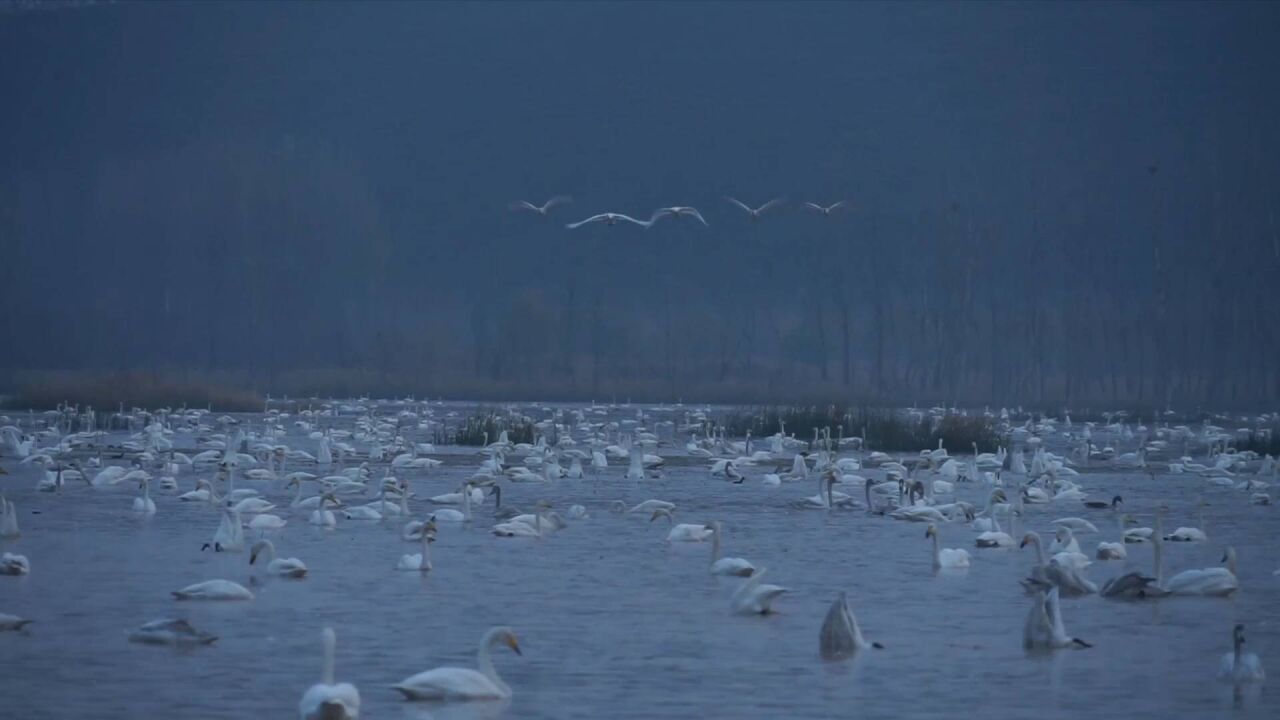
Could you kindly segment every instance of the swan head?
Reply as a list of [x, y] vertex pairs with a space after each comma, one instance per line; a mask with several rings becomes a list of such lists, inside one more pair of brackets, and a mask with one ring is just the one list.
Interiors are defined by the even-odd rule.
[[999, 488], [993, 490], [990, 496], [990, 502], [994, 503], [1001, 502], [1007, 502], [1007, 497], [1003, 489]]
[[1234, 562], [1236, 559], [1236, 553], [1233, 547], [1229, 546], [1225, 549], [1224, 554], [1221, 560], [1222, 563]]
[[517, 636], [511, 628], [505, 627], [497, 627], [490, 630], [486, 639], [486, 645], [490, 647], [495, 647], [505, 645], [518, 655], [522, 655]]
[[927, 528], [925, 537], [928, 538], [934, 537], [936, 538], [938, 534], [936, 526], [931, 523]]
[[1123, 498], [1119, 495], [1117, 495], [1112, 498], [1111, 505], [1114, 508], [1124, 503]]
[[1070, 528], [1065, 526], [1060, 526], [1055, 533], [1055, 539], [1059, 542], [1069, 541], [1074, 536]]
[[1233, 644], [1237, 649], [1245, 643], [1244, 628], [1243, 624], [1237, 623], [1233, 629]]
[[611, 503], [610, 508], [612, 512], [617, 513], [621, 513], [625, 512], [626, 507], [625, 503], [621, 500], [616, 500]]
[[251, 547], [250, 564], [255, 564], [258, 557], [264, 550], [270, 549], [271, 554], [274, 554], [274, 547], [270, 540], [263, 539], [258, 541]]
[[1040, 541], [1039, 535], [1033, 532], [1028, 532], [1023, 537], [1018, 547], [1023, 548], [1030, 544], [1038, 544]]

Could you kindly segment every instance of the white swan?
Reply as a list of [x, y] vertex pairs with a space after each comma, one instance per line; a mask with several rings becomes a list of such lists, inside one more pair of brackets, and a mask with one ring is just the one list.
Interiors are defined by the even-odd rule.
[[660, 517], [665, 517], [672, 525], [666, 538], [667, 542], [701, 542], [713, 536], [715, 531], [707, 525], [687, 523], [674, 524], [674, 517], [672, 511], [664, 509], [658, 509], [652, 515], [649, 522], [652, 522]]
[[1097, 527], [1089, 521], [1078, 517], [1070, 517], [1053, 520], [1052, 524], [1057, 526], [1070, 528], [1073, 532], [1080, 533], [1098, 533]]
[[1029, 578], [1022, 581], [1023, 586], [1032, 591], [1044, 591], [1054, 586], [1070, 598], [1098, 592], [1097, 586], [1084, 575], [1081, 568], [1072, 564], [1071, 559], [1059, 556], [1046, 560], [1045, 554], [1040, 536], [1034, 532], [1027, 532], [1018, 547], [1023, 548], [1032, 543], [1036, 548], [1037, 564], [1032, 567]]
[[744, 559], [733, 557], [721, 557], [721, 547], [722, 525], [721, 521], [714, 521], [712, 525], [713, 537], [710, 573], [716, 575], [727, 575], [745, 577], [752, 575], [755, 569], [753, 565]]
[[1172, 533], [1164, 537], [1165, 541], [1176, 542], [1203, 542], [1208, 540], [1207, 533], [1202, 529], [1205, 527], [1203, 511], [1204, 504], [1202, 500], [1198, 504], [1198, 513], [1200, 528], [1190, 527], [1179, 527]]
[[600, 222], [606, 225], [611, 226], [617, 225], [620, 221], [626, 221], [647, 228], [652, 226], [654, 220], [645, 221], [637, 220], [627, 215], [614, 213], [601, 213], [575, 223], [566, 224], [567, 229], [575, 229], [588, 224]]
[[287, 521], [279, 516], [272, 514], [258, 514], [246, 525], [250, 529], [261, 533], [271, 530], [276, 530], [281, 529], [287, 525]]
[[21, 618], [21, 617], [5, 613], [0, 613], [0, 632], [11, 631], [20, 631], [27, 625], [32, 623], [32, 620]]
[[856, 619], [849, 607], [845, 593], [842, 591], [829, 609], [819, 633], [819, 641], [820, 656], [826, 660], [840, 660], [854, 655], [857, 651], [870, 648], [884, 649], [879, 642], [869, 642], [864, 638]]
[[7, 552], [0, 556], [0, 575], [24, 575], [30, 573], [30, 563], [26, 556]]
[[129, 634], [128, 641], [143, 644], [180, 646], [182, 647], [211, 644], [217, 640], [217, 636], [198, 630], [187, 621], [182, 619], [157, 619], [144, 624]]
[[150, 480], [144, 477], [140, 482], [140, 487], [143, 491], [143, 496], [134, 499], [132, 507], [134, 512], [140, 514], [151, 515], [156, 513], [156, 506], [149, 494]]
[[951, 568], [966, 568], [970, 566], [970, 558], [967, 550], [959, 549], [940, 548], [937, 527], [931, 523], [926, 532], [926, 538], [933, 538], [933, 565], [934, 569]]
[[1081, 553], [1078, 542], [1074, 537], [1073, 531], [1068, 527], [1060, 527], [1056, 530], [1054, 542], [1049, 549], [1050, 554], [1064, 553]]
[[728, 201], [740, 208], [747, 213], [751, 220], [755, 221], [760, 219], [762, 213], [784, 201], [782, 197], [775, 198], [756, 208], [752, 208], [740, 201], [732, 197], [725, 197]]
[[1067, 648], [1088, 648], [1092, 645], [1077, 638], [1073, 638], [1067, 635], [1062, 618], [1058, 591], [1056, 587], [1046, 593], [1042, 590], [1036, 592], [1031, 608], [1024, 623], [1023, 645], [1026, 650], [1049, 650]]
[[1223, 655], [1220, 666], [1219, 679], [1239, 684], [1262, 682], [1265, 678], [1265, 673], [1260, 660], [1256, 654], [1242, 652], [1245, 641], [1243, 624], [1236, 624], [1233, 629], [1233, 651]]
[[1136, 520], [1131, 514], [1121, 514], [1118, 521], [1120, 534], [1118, 542], [1099, 542], [1095, 556], [1098, 560], [1122, 560], [1127, 558], [1127, 550], [1125, 546], [1127, 541], [1126, 531], [1128, 525], [1136, 525]]
[[828, 206], [824, 206], [811, 202], [805, 202], [804, 206], [821, 214], [821, 215], [829, 217], [835, 210], [845, 206], [847, 202], [842, 200]]
[[309, 519], [309, 523], [318, 527], [331, 528], [336, 527], [336, 518], [333, 513], [325, 507], [326, 502], [331, 503], [335, 506], [338, 506], [337, 498], [331, 493], [326, 492], [321, 496], [319, 505], [312, 513]]
[[332, 628], [325, 628], [322, 632], [324, 655], [321, 682], [310, 687], [303, 695], [299, 703], [299, 720], [355, 720], [359, 718], [361, 700], [358, 689], [350, 683], [335, 684], [334, 659], [336, 644], [336, 636]]
[[[1014, 541], [1011, 535], [1002, 530], [996, 517], [993, 512], [990, 516], [991, 525], [993, 529], [989, 531], [981, 533], [975, 538], [975, 546], [981, 548], [1010, 548], [1014, 546]], [[1011, 523], [1014, 511], [1011, 509], [1010, 513]]]
[[569, 203], [573, 200], [568, 196], [556, 196], [551, 198], [541, 205], [535, 205], [527, 201], [520, 200], [510, 204], [510, 209], [516, 211], [529, 211], [543, 216], [547, 215], [549, 210], [558, 205]]
[[735, 613], [744, 614], [767, 614], [772, 612], [772, 603], [783, 594], [789, 592], [787, 588], [775, 585], [760, 583], [767, 569], [760, 568], [737, 589], [731, 598], [731, 608]]
[[1222, 560], [1228, 567], [1215, 567], [1183, 571], [1172, 577], [1163, 586], [1170, 594], [1227, 597], [1239, 588], [1235, 548], [1227, 547]]
[[18, 522], [16, 507], [12, 501], [8, 501], [3, 494], [0, 494], [0, 538], [6, 538], [10, 539], [19, 537], [21, 534]]
[[229, 551], [234, 552], [242, 551], [244, 547], [244, 537], [242, 524], [239, 514], [234, 507], [227, 506], [223, 509], [218, 527], [210, 543], [205, 543], [201, 550], [211, 547], [217, 552]]
[[176, 600], [251, 600], [255, 597], [252, 592], [238, 583], [223, 579], [215, 579], [194, 584], [171, 593]]
[[252, 546], [250, 556], [250, 564], [254, 565], [261, 554], [268, 562], [266, 571], [270, 574], [288, 578], [304, 578], [309, 570], [304, 563], [296, 557], [286, 558], [277, 558], [274, 544], [269, 540], [264, 539], [257, 542]]
[[481, 640], [477, 657], [478, 670], [468, 668], [442, 667], [422, 672], [407, 678], [392, 687], [400, 692], [409, 700], [431, 700], [462, 701], [510, 698], [512, 694], [511, 688], [502, 681], [493, 665], [490, 655], [491, 649], [504, 644], [517, 654], [522, 654], [517, 638], [512, 630], [506, 627], [494, 627], [487, 631]]
[[652, 217], [651, 223], [656, 221], [665, 217], [671, 217], [678, 219], [685, 217], [692, 217], [698, 220], [705, 226], [710, 226], [697, 209], [692, 207], [684, 206], [672, 206], [657, 209]]
[[428, 519], [425, 523], [420, 534], [421, 554], [406, 554], [402, 555], [397, 565], [397, 570], [406, 571], [428, 572], [433, 569], [428, 545], [435, 540], [436, 528], [434, 521]]

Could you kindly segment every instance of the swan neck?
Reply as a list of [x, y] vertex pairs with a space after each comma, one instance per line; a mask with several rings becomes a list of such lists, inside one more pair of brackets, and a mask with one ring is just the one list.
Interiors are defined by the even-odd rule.
[[937, 532], [935, 531], [932, 536], [934, 567], [941, 567], [940, 552], [940, 546]]
[[335, 673], [334, 668], [334, 660], [336, 639], [332, 630], [325, 629], [324, 638], [324, 646], [322, 676], [322, 682], [326, 685], [333, 685]]
[[500, 678], [492, 662], [490, 649], [493, 639], [492, 634], [486, 634], [481, 643], [477, 657], [477, 664], [480, 671], [484, 675], [505, 692], [509, 692], [509, 688]]
[[711, 559], [712, 565], [721, 558], [721, 546], [720, 527], [713, 527], [713, 531], [712, 554]]

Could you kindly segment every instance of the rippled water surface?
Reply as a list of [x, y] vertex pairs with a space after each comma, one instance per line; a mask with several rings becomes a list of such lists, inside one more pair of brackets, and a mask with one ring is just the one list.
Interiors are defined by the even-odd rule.
[[[1170, 505], [1167, 527], [1198, 524], [1192, 505], [1204, 494], [1209, 543], [1167, 546], [1165, 572], [1216, 565], [1227, 543], [1239, 550], [1241, 591], [1232, 598], [1123, 603], [1092, 597], [1064, 601], [1066, 629], [1096, 647], [1029, 657], [1021, 648], [1021, 628], [1029, 603], [1016, 582], [1034, 561], [1032, 551], [977, 550], [972, 529], [956, 523], [941, 528], [944, 546], [970, 548], [973, 566], [964, 574], [933, 574], [925, 526], [852, 512], [799, 511], [787, 501], [816, 493], [811, 483], [764, 487], [756, 467], [739, 486], [710, 478], [704, 460], [676, 457], [660, 480], [626, 481], [624, 462], [593, 479], [506, 485], [504, 501], [527, 509], [544, 497], [561, 511], [582, 502], [592, 515], [543, 540], [492, 537], [491, 499], [468, 526], [444, 526], [432, 548], [435, 570], [426, 577], [394, 570], [399, 555], [418, 548], [399, 539], [403, 518], [373, 523], [340, 520], [336, 531], [312, 528], [278, 483], [240, 481], [279, 502], [289, 525], [271, 536], [282, 555], [303, 558], [312, 572], [302, 581], [266, 580], [252, 602], [174, 602], [169, 591], [213, 577], [249, 583], [248, 554], [200, 552], [218, 524], [214, 509], [154, 491], [159, 513], [143, 520], [130, 513], [136, 484], [100, 490], [72, 484], [61, 496], [33, 491], [40, 471], [5, 458], [0, 483], [18, 507], [23, 536], [0, 547], [30, 557], [31, 575], [0, 578], [0, 610], [36, 620], [26, 633], [1, 633], [3, 717], [293, 717], [300, 694], [320, 676], [319, 628], [329, 623], [338, 633], [337, 677], [360, 687], [365, 717], [947, 717], [972, 713], [1013, 718], [1280, 716], [1278, 693], [1265, 686], [1237, 694], [1214, 678], [1235, 621], [1247, 624], [1250, 649], [1280, 674], [1280, 581], [1275, 508], [1250, 505], [1247, 492], [1209, 486], [1200, 477], [1089, 472], [1076, 479], [1096, 498], [1120, 493], [1145, 526], [1157, 501]], [[726, 552], [768, 567], [768, 581], [791, 588], [768, 618], [730, 614], [728, 597], [738, 581], [708, 575], [710, 544], [664, 543], [666, 527], [645, 517], [610, 513], [610, 500], [637, 502], [650, 498], [672, 500], [682, 522], [724, 521]], [[525, 655], [495, 651], [496, 666], [515, 693], [510, 703], [406, 704], [387, 685], [442, 663], [473, 667], [481, 632], [496, 623], [515, 627]], [[817, 634], [824, 612], [839, 591], [845, 591], [867, 637], [886, 646], [845, 663], [824, 663], [817, 657]], [[182, 617], [221, 637], [213, 647], [184, 651], [128, 643], [126, 631], [158, 617]], [[450, 448], [447, 467], [408, 476], [419, 498], [453, 490], [481, 461], [475, 450]], [[1026, 525], [1047, 535], [1053, 518], [1080, 514], [1095, 520], [1107, 541], [1117, 532], [1110, 511], [1086, 511], [1075, 502], [1027, 507]], [[1151, 568], [1151, 546], [1130, 544], [1128, 562], [1096, 562], [1087, 573], [1098, 584], [1126, 567]], [[956, 497], [983, 504], [987, 490], [962, 483]], [[314, 452], [316, 443], [295, 430], [282, 442]], [[202, 475], [188, 471], [178, 477], [184, 492]], [[1080, 545], [1090, 555], [1100, 536], [1085, 535]], [[192, 435], [174, 435], [178, 448], [195, 443]], [[418, 498], [411, 507], [419, 517], [430, 507]], [[683, 443], [660, 453], [684, 456]]]

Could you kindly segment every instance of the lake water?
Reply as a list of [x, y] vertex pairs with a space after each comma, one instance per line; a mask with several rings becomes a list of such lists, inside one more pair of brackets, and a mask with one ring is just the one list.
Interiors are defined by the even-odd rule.
[[[304, 559], [311, 573], [302, 581], [267, 580], [251, 602], [176, 602], [168, 592], [213, 577], [249, 584], [248, 554], [200, 552], [219, 522], [214, 508], [153, 491], [159, 513], [145, 520], [132, 514], [133, 482], [100, 491], [74, 483], [61, 495], [34, 492], [40, 470], [5, 459], [0, 484], [18, 507], [23, 535], [0, 548], [30, 557], [31, 575], [0, 578], [0, 610], [36, 620], [26, 633], [0, 633], [0, 695], [5, 717], [281, 718], [295, 716], [300, 694], [320, 677], [320, 627], [331, 624], [338, 634], [337, 677], [360, 687], [364, 717], [706, 718], [951, 717], [971, 713], [1011, 718], [1280, 717], [1280, 696], [1266, 685], [1239, 693], [1214, 679], [1234, 622], [1246, 623], [1249, 649], [1280, 673], [1280, 565], [1275, 508], [1251, 505], [1246, 492], [1210, 486], [1200, 477], [1089, 472], [1076, 479], [1096, 499], [1121, 494], [1146, 526], [1157, 501], [1170, 505], [1165, 528], [1198, 524], [1192, 506], [1204, 494], [1209, 543], [1166, 545], [1166, 572], [1216, 565], [1228, 543], [1239, 551], [1241, 589], [1232, 599], [1173, 599], [1141, 603], [1111, 602], [1095, 596], [1063, 601], [1067, 632], [1095, 644], [1092, 649], [1029, 656], [1020, 645], [1028, 602], [1017, 582], [1034, 562], [1033, 551], [974, 549], [974, 531], [959, 523], [941, 527], [944, 547], [967, 547], [974, 560], [967, 573], [934, 575], [925, 526], [852, 512], [794, 511], [787, 502], [816, 493], [816, 482], [763, 487], [757, 466], [740, 486], [709, 477], [706, 461], [685, 457], [683, 441], [660, 452], [674, 457], [662, 480], [627, 481], [621, 460], [596, 479], [505, 485], [503, 501], [527, 509], [544, 497], [561, 513], [581, 502], [592, 515], [543, 540], [491, 536], [491, 499], [470, 526], [442, 525], [429, 576], [395, 571], [399, 556], [418, 547], [400, 540], [401, 517], [375, 523], [342, 520], [335, 531], [311, 527], [278, 483], [237, 481], [274, 499], [289, 525], [271, 535], [281, 555]], [[665, 523], [608, 512], [610, 501], [640, 502], [651, 497], [676, 502], [678, 522], [723, 521], [726, 553], [768, 567], [768, 581], [791, 588], [767, 618], [731, 615], [727, 598], [740, 581], [708, 575], [710, 544], [667, 544]], [[525, 655], [495, 650], [495, 664], [515, 694], [509, 703], [440, 704], [406, 703], [387, 686], [409, 675], [444, 664], [474, 667], [477, 640], [497, 623], [514, 627]], [[867, 638], [886, 645], [839, 664], [819, 660], [816, 637], [827, 607], [844, 590]], [[187, 651], [127, 643], [128, 630], [159, 617], [181, 617], [221, 637], [214, 646]], [[451, 491], [480, 463], [475, 449], [450, 448], [447, 467], [408, 476], [418, 498]], [[1027, 508], [1026, 525], [1047, 536], [1056, 517], [1090, 516], [1110, 541], [1116, 530], [1110, 511], [1087, 511], [1075, 502]], [[1097, 584], [1127, 568], [1151, 569], [1151, 546], [1130, 544], [1127, 562], [1096, 562], [1087, 572]], [[315, 453], [316, 442], [293, 428], [281, 442]], [[987, 489], [962, 483], [956, 496], [983, 505]], [[182, 492], [209, 472], [179, 474]], [[1083, 535], [1082, 550], [1091, 555], [1100, 535]], [[419, 498], [410, 504], [418, 518], [431, 507]], [[176, 434], [177, 447], [191, 447], [195, 436]]]

